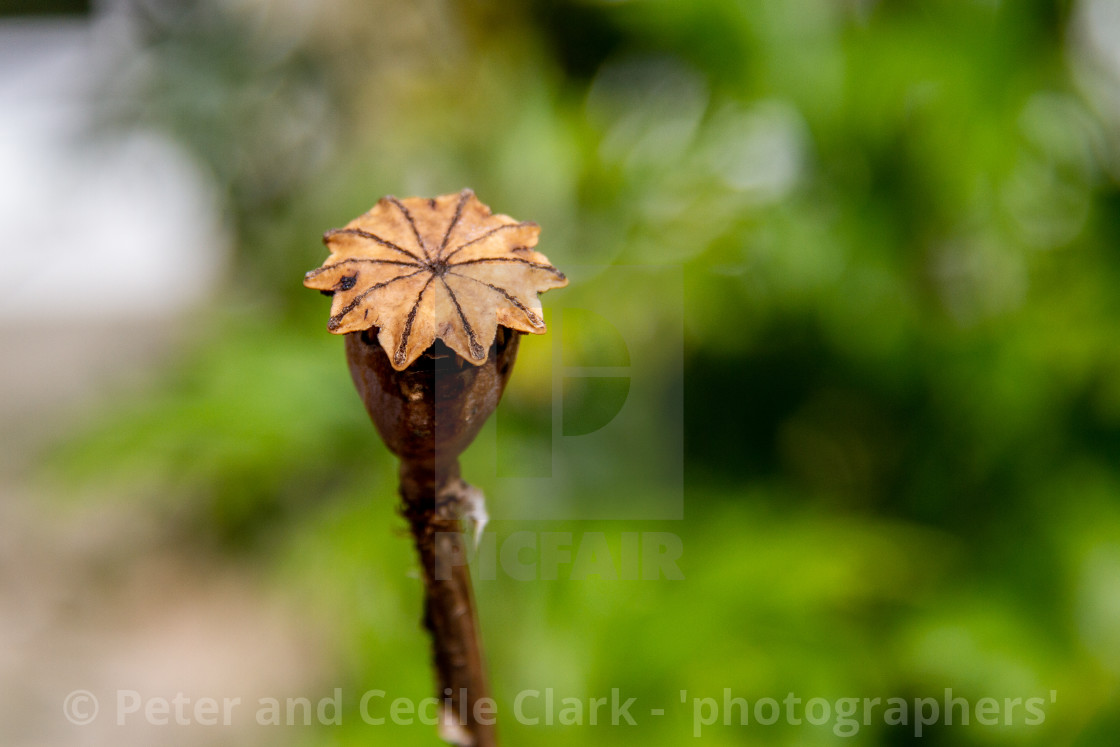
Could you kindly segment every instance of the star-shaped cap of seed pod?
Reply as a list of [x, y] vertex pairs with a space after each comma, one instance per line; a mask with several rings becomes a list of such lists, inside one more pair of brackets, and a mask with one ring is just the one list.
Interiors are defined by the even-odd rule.
[[334, 295], [328, 329], [338, 335], [378, 327], [378, 340], [396, 371], [405, 369], [439, 338], [463, 359], [477, 366], [485, 362], [499, 325], [518, 331], [538, 334], [546, 332], [538, 293], [567, 285], [567, 278], [534, 249], [541, 229], [534, 222], [519, 222], [503, 214], [496, 215], [468, 189], [430, 199], [384, 197], [369, 211], [343, 227], [326, 232], [323, 239], [331, 253], [324, 265], [306, 274], [304, 285]]

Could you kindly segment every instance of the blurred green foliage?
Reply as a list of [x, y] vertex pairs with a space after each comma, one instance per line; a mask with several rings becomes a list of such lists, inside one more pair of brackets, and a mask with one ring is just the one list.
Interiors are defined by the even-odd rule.
[[[222, 187], [239, 251], [216, 310], [200, 316], [205, 341], [171, 365], [162, 386], [124, 400], [55, 454], [49, 468], [87, 486], [105, 478], [183, 521], [184, 541], [251, 558], [338, 632], [349, 694], [373, 687], [419, 699], [430, 689], [411, 551], [393, 511], [395, 462], [379, 443], [350, 387], [338, 340], [325, 334], [326, 302], [300, 287], [301, 274], [323, 260], [318, 234], [351, 219], [384, 193], [435, 195], [470, 185], [496, 210], [542, 223], [542, 248], [557, 265], [650, 265], [684, 272], [684, 372], [671, 365], [683, 352], [646, 338], [639, 375], [684, 393], [684, 424], [666, 416], [659, 427], [684, 430], [683, 522], [494, 522], [499, 543], [515, 531], [603, 533], [617, 553], [621, 531], [667, 531], [682, 537], [684, 581], [480, 579], [477, 591], [501, 714], [524, 687], [590, 698], [618, 689], [668, 713], [630, 727], [531, 727], [503, 718], [507, 744], [680, 744], [692, 737], [691, 713], [677, 693], [716, 697], [893, 697], [1047, 697], [1044, 726], [930, 727], [923, 744], [1111, 744], [1120, 722], [1120, 173], [1115, 73], [1100, 40], [1120, 41], [1097, 1], [724, 0], [601, 2], [336, 2], [322, 5], [141, 2], [135, 12], [141, 57], [112, 81], [106, 123], [162, 127], [196, 157]], [[907, 744], [914, 728], [874, 723], [847, 739], [825, 727], [709, 727], [707, 744]], [[526, 452], [547, 450], [547, 426], [532, 414], [551, 405], [527, 383], [508, 427]], [[294, 743], [357, 746], [372, 738], [350, 701], [346, 726], [292, 732]], [[653, 293], [608, 301], [641, 312], [653, 329], [682, 312]], [[430, 729], [385, 727], [374, 735], [401, 744], [431, 744]], [[603, 493], [579, 500], [633, 500], [605, 460]], [[574, 349], [602, 348], [575, 325], [564, 327]]]

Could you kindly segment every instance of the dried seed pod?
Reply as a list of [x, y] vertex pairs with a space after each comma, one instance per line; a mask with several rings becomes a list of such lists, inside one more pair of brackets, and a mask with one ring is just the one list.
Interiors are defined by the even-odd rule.
[[409, 523], [420, 559], [425, 587], [425, 623], [431, 634], [440, 701], [451, 704], [440, 712], [441, 735], [452, 744], [491, 747], [496, 744], [492, 722], [479, 717], [479, 705], [488, 691], [458, 517], [477, 510], [482, 494], [459, 478], [458, 459], [498, 404], [515, 360], [520, 332], [541, 334], [546, 331], [538, 293], [567, 284], [567, 278], [535, 250], [540, 227], [492, 212], [469, 190], [430, 199], [387, 197], [345, 227], [326, 232], [324, 241], [332, 253], [323, 266], [306, 274], [304, 285], [333, 296], [329, 331], [347, 335], [346, 352], [353, 380], [371, 417], [389, 448], [401, 458], [400, 485], [402, 512]]

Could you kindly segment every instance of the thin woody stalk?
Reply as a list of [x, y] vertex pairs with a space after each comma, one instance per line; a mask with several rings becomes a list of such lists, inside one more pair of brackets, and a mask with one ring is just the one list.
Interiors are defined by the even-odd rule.
[[515, 362], [520, 333], [545, 333], [538, 292], [566, 285], [568, 280], [535, 249], [540, 227], [492, 212], [468, 190], [434, 199], [385, 197], [367, 213], [323, 237], [332, 254], [321, 267], [306, 274], [304, 284], [333, 297], [328, 330], [346, 336], [346, 354], [353, 379], [366, 408], [387, 446], [401, 459], [400, 482], [402, 513], [409, 523], [421, 563], [425, 594], [425, 625], [431, 636], [439, 700], [451, 702], [441, 713], [440, 736], [459, 747], [494, 747], [497, 743], [488, 710], [478, 708], [489, 692], [460, 523], [462, 517], [480, 513], [481, 493], [460, 479], [458, 459], [498, 404]]
[[420, 560], [425, 591], [424, 608], [424, 623], [432, 638], [433, 661], [441, 702], [450, 701], [450, 710], [441, 708], [440, 719], [441, 737], [454, 744], [473, 744], [479, 747], [490, 747], [497, 744], [493, 724], [492, 710], [483, 701], [490, 698], [481, 640], [474, 603], [469, 569], [464, 561], [465, 551], [458, 517], [449, 514], [440, 503], [440, 496], [446, 497], [455, 487], [459, 477], [447, 474], [437, 475], [426, 466], [404, 463], [401, 468], [402, 513], [409, 523]]

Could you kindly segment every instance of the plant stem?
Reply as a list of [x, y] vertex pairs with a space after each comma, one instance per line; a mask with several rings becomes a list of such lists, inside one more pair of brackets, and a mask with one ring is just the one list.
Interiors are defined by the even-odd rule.
[[479, 701], [490, 697], [459, 514], [463, 498], [457, 460], [448, 465], [402, 461], [400, 476], [402, 513], [409, 523], [420, 560], [425, 592], [424, 623], [431, 636], [434, 666], [438, 687], [437, 697], [440, 701], [440, 735], [446, 741], [460, 747], [497, 747], [491, 707], [479, 720]]

